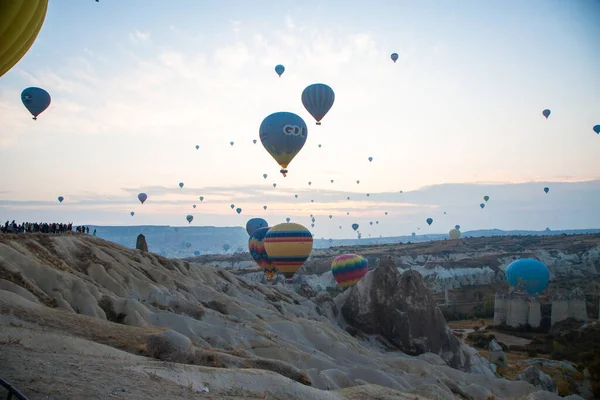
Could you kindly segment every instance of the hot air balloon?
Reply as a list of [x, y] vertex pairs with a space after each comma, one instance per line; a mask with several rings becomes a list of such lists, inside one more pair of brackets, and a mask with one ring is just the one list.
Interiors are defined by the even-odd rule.
[[130, 214], [132, 217], [136, 214], [135, 213], [134, 211], [131, 211]]
[[270, 228], [263, 241], [267, 253], [272, 263], [287, 279], [291, 279], [298, 269], [300, 269], [312, 251], [313, 241], [313, 237], [309, 230], [300, 224], [290, 223], [283, 223]]
[[295, 194], [295, 198], [298, 198], [298, 196], [299, 195]]
[[273, 184], [274, 189], [277, 185], [276, 183], [273, 183]]
[[352, 229], [355, 231], [357, 231], [358, 227], [359, 229], [359, 224], [355, 223], [352, 224]]
[[314, 203], [314, 201], [315, 200], [311, 199], [311, 203]]
[[289, 218], [290, 217], [286, 218], [286, 222], [288, 222], [288, 223], [292, 220]]
[[428, 225], [431, 225], [433, 223], [433, 219], [431, 218], [427, 218], [426, 221]]
[[331, 183], [335, 183], [334, 182], [333, 178], [332, 180], [330, 180]]
[[239, 215], [242, 211], [242, 208], [237, 208], [236, 211]]
[[368, 157], [369, 162], [372, 162], [373, 158], [374, 157]]
[[276, 272], [276, 270], [268, 256], [264, 246], [264, 239], [266, 235], [270, 228], [268, 227], [261, 227], [254, 232], [250, 237], [248, 243], [249, 251], [252, 257], [261, 269], [261, 270], [266, 271], [265, 274], [270, 281]]
[[489, 199], [489, 195], [488, 197], [487, 195], [483, 197], [483, 198], [486, 203]]
[[598, 134], [600, 134], [600, 125], [595, 125], [593, 128], [594, 132]]
[[64, 199], [64, 197], [62, 196], [58, 196], [58, 198], [57, 198], [60, 204], [61, 203], [62, 203]]
[[455, 229], [460, 230], [460, 225], [455, 225]]
[[373, 224], [373, 222], [371, 220], [370, 223], [371, 227]]
[[360, 180], [357, 180], [356, 183], [359, 184], [360, 182]]
[[370, 197], [370, 194], [368, 193], [365, 195], [368, 197]]
[[235, 207], [234, 203], [233, 205], [232, 203], [230, 206], [231, 209], [234, 209]]
[[200, 201], [203, 201], [204, 199], [203, 195], [202, 197], [201, 195], [199, 198]]
[[395, 53], [392, 53], [390, 57], [395, 64], [396, 62], [397, 61], [399, 56], [398, 55], [398, 54], [394, 52]]
[[379, 224], [379, 221], [376, 221], [376, 224]]
[[334, 91], [328, 86], [324, 84], [318, 83], [307, 86], [302, 93], [301, 99], [303, 104], [306, 109], [316, 121], [316, 125], [321, 125], [321, 121], [333, 105], [335, 98]]
[[253, 144], [256, 144], [257, 142], [257, 140], [255, 139], [253, 139]]
[[312, 183], [310, 180], [308, 183], [309, 186], [313, 184]]
[[412, 237], [415, 237], [416, 235], [415, 231], [414, 233], [413, 231], [411, 234]]
[[337, 256], [332, 263], [331, 271], [334, 278], [340, 287], [345, 288], [353, 286], [368, 272], [367, 260], [362, 256], [354, 254], [342, 254], [344, 255]]
[[197, 145], [195, 147], [197, 151], [199, 149], [199, 145]]
[[275, 71], [278, 75], [280, 78], [283, 73], [284, 73], [285, 69], [286, 68], [282, 65], [280, 64], [275, 66]]
[[48, 0], [28, 0], [27, 2], [19, 1], [0, 1], [0, 27], [2, 27], [0, 46], [0, 77], [10, 70], [28, 51], [36, 39], [45, 19], [48, 5]]
[[318, 147], [321, 148], [323, 146], [320, 144], [318, 144]]
[[544, 191], [546, 194], [548, 193], [550, 189], [547, 187], [546, 188], [545, 186]]
[[280, 171], [285, 178], [287, 172], [287, 168], [289, 164], [302, 148], [306, 141], [308, 132], [306, 124], [302, 118], [295, 114], [287, 112], [277, 112], [266, 117], [262, 122], [259, 129], [260, 137], [263, 146], [282, 168]]
[[223, 249], [227, 252], [230, 248], [230, 245], [226, 243], [226, 244], [223, 245]]
[[481, 203], [480, 206], [481, 209], [484, 209], [485, 208], [485, 204], [483, 203]]
[[460, 238], [461, 234], [461, 232], [457, 229], [453, 229], [449, 231], [449, 236], [451, 240], [454, 240]]
[[264, 205], [263, 208], [265, 210], [267, 210], [267, 205]]
[[231, 140], [230, 145], [233, 146], [234, 144], [233, 140], [232, 142]]
[[247, 233], [251, 236], [259, 229], [261, 228], [268, 227], [268, 225], [267, 221], [261, 218], [252, 218], [247, 221], [246, 227]]
[[269, 176], [266, 174], [267, 173], [263, 174], [263, 178], [265, 179]]
[[186, 219], [188, 222], [189, 223], [191, 223], [194, 217], [192, 215], [188, 215], [187, 214]]
[[313, 223], [311, 223], [311, 227], [313, 227], [314, 229], [315, 224]]
[[179, 185], [180, 188], [183, 188], [184, 184], [183, 182], [180, 182]]
[[48, 92], [43, 89], [36, 87], [30, 87], [23, 90], [21, 94], [21, 98], [24, 105], [27, 109], [33, 116], [33, 120], [37, 120], [37, 116], [47, 109], [51, 102], [51, 98]]
[[505, 272], [506, 278], [510, 286], [515, 287], [520, 283], [529, 295], [534, 295], [539, 294], [544, 291], [548, 284], [550, 275], [548, 268], [544, 264], [537, 260], [528, 258], [523, 258], [512, 262], [506, 269]]
[[148, 197], [146, 193], [139, 193], [138, 196], [139, 201], [143, 204], [147, 199]]
[[200, 251], [199, 250], [195, 250], [194, 253], [195, 256], [199, 256], [200, 255]]
[[385, 215], [388, 215], [388, 212], [386, 210]]
[[332, 215], [329, 215], [329, 218], [332, 219]]
[[193, 206], [194, 210], [196, 208], [196, 204], [194, 204]]
[[546, 110], [543, 110], [542, 114], [547, 120], [551, 113], [552, 112], [548, 109], [544, 109]]

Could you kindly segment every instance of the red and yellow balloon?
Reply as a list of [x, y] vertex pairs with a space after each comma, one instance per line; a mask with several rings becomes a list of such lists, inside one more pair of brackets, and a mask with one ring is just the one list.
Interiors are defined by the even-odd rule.
[[294, 223], [284, 223], [273, 226], [268, 231], [263, 241], [265, 249], [271, 262], [287, 279], [291, 279], [294, 275], [302, 266], [311, 253], [313, 245], [313, 238], [311, 233], [307, 228], [302, 225]]

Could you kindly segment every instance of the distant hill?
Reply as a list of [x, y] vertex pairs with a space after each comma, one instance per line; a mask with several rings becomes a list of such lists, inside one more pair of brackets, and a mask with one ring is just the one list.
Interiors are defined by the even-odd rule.
[[[90, 234], [96, 228], [98, 236], [130, 248], [135, 248], [137, 235], [144, 234], [149, 247], [149, 251], [168, 257], [184, 258], [194, 256], [194, 251], [201, 255], [208, 254], [230, 254], [238, 252], [247, 252], [248, 235], [244, 227], [232, 227], [196, 226], [182, 227], [160, 226], [90, 226]], [[353, 239], [335, 239], [331, 240], [324, 238], [315, 239], [313, 248], [326, 248], [334, 246], [353, 246], [398, 243], [415, 243], [448, 239], [448, 234], [411, 235], [390, 237]], [[517, 230], [505, 231], [497, 229], [464, 231], [462, 237], [522, 236], [532, 235], [539, 236], [583, 234], [600, 233], [600, 229], [565, 230], [557, 231], [529, 231]], [[226, 252], [223, 247], [226, 243], [231, 247]]]

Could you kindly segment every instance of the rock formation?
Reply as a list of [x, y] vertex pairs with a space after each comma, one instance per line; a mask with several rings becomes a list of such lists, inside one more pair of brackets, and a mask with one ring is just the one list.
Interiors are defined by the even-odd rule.
[[378, 268], [371, 271], [355, 286], [335, 299], [347, 323], [367, 334], [378, 334], [402, 351], [415, 356], [428, 352], [437, 354], [451, 367], [469, 371], [474, 363], [479, 367], [483, 366], [484, 373], [493, 374], [489, 363], [467, 348], [449, 329], [442, 313], [435, 303], [424, 284], [422, 276], [418, 272], [410, 270], [400, 273], [390, 257], [382, 259]]
[[[376, 320], [379, 328], [413, 354], [434, 351], [415, 357], [399, 352], [385, 351], [378, 343], [360, 335], [353, 336], [339, 326], [341, 313], [329, 294], [320, 292], [311, 301], [280, 285], [255, 284], [223, 270], [126, 248], [99, 238], [85, 235], [0, 235], [0, 375], [31, 398], [53, 396], [94, 400], [119, 397], [151, 399], [174, 398], [223, 398], [238, 399], [259, 398], [328, 400], [374, 398], [416, 399], [427, 398], [486, 400], [491, 398], [532, 399], [540, 390], [527, 383], [501, 380], [490, 375], [468, 373], [449, 367], [447, 363], [465, 370], [484, 372], [484, 364], [474, 365], [478, 353], [460, 343], [449, 331], [443, 318], [431, 301], [419, 275], [410, 271], [402, 277], [391, 267], [370, 272], [358, 286], [340, 295], [336, 299], [356, 291], [366, 302], [386, 307], [375, 316], [357, 315], [359, 321]], [[378, 310], [355, 304], [356, 311]], [[208, 387], [211, 393], [196, 395]], [[386, 324], [384, 319], [395, 320], [396, 324]]]
[[535, 365], [531, 365], [525, 369], [522, 373], [518, 375], [516, 379], [518, 380], [527, 382], [546, 391], [553, 392], [557, 392], [557, 386], [552, 377], [541, 370]]
[[139, 234], [137, 238], [136, 245], [136, 249], [141, 251], [144, 252], [148, 252], [148, 248], [146, 240], [144, 235], [143, 234]]

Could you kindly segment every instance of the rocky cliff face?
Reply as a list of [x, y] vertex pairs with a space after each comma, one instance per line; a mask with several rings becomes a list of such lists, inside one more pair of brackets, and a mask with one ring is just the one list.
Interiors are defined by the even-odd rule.
[[336, 298], [336, 302], [347, 322], [354, 327], [368, 334], [380, 334], [389, 342], [404, 352], [415, 356], [425, 353], [433, 353], [438, 355], [451, 367], [472, 372], [473, 367], [477, 364], [477, 372], [483, 372], [495, 376], [487, 362], [479, 357], [471, 357], [473, 350], [464, 345], [452, 332], [448, 327], [444, 317], [427, 290], [420, 274], [410, 270], [400, 273], [389, 256], [381, 260], [380, 264], [375, 270], [371, 271], [355, 286]]
[[[93, 236], [24, 234], [20, 235], [0, 235], [0, 351], [3, 361], [2, 377], [24, 389], [26, 395], [54, 394], [60, 384], [60, 397], [99, 399], [125, 392], [132, 398], [192, 398], [206, 387], [211, 389], [205, 398], [293, 398], [298, 399], [417, 398], [421, 395], [431, 398], [455, 399], [524, 398], [538, 390], [526, 382], [510, 382], [485, 375], [468, 373], [449, 367], [444, 359], [456, 366], [465, 367], [438, 314], [426, 315], [432, 308], [415, 274], [410, 272], [398, 279], [394, 268], [382, 269], [395, 283], [401, 294], [391, 293], [392, 283], [376, 288], [370, 303], [399, 308], [395, 324], [382, 321], [387, 314], [376, 320], [383, 331], [413, 354], [430, 350], [438, 354], [424, 353], [415, 357], [399, 351], [392, 352], [369, 340], [354, 337], [338, 326], [339, 309], [325, 292], [309, 300], [281, 286], [255, 284], [225, 271], [126, 248]], [[387, 302], [383, 297], [389, 293], [394, 300]], [[373, 319], [361, 314], [364, 323]], [[155, 391], [161, 385], [165, 391]]]

